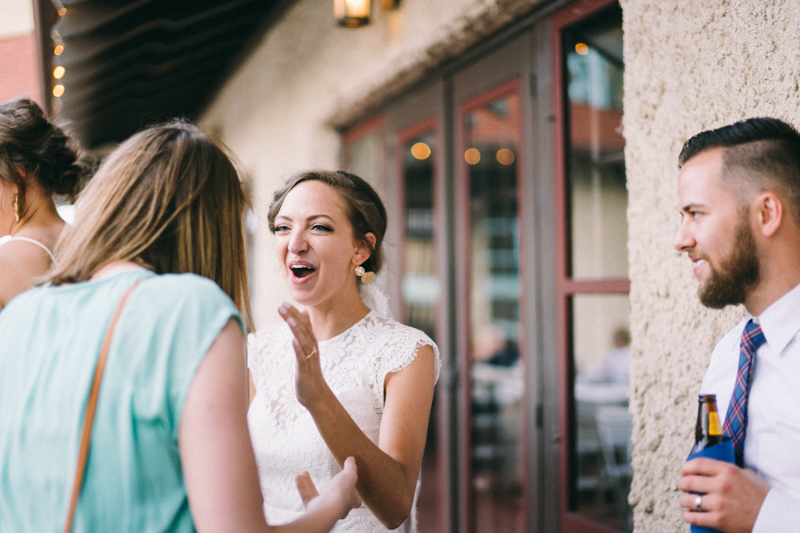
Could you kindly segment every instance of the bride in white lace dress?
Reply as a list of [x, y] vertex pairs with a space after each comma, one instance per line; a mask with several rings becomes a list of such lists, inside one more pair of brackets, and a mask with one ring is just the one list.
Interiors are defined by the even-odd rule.
[[381, 244], [386, 228], [386, 212], [377, 194], [361, 179], [346, 172], [317, 172], [298, 174], [276, 193], [267, 218], [276, 238], [276, 249], [294, 299], [306, 308], [301, 312], [285, 302], [278, 311], [285, 320], [252, 334], [248, 340], [248, 364], [251, 374], [251, 404], [248, 419], [269, 524], [282, 524], [301, 514], [304, 505], [294, 489], [294, 474], [307, 469], [316, 486], [324, 488], [349, 455], [355, 457], [358, 469], [357, 489], [364, 503], [333, 529], [338, 532], [383, 532], [398, 529], [410, 515], [413, 528], [418, 481], [435, 383], [440, 369], [439, 349], [425, 333], [394, 321], [378, 290], [367, 285], [381, 266]]

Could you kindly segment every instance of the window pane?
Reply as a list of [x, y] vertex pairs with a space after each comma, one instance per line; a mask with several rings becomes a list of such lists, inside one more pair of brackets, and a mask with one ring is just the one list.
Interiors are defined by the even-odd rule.
[[629, 387], [630, 335], [628, 329], [630, 310], [628, 294], [607, 295], [577, 295], [572, 298], [573, 329], [572, 334], [575, 374], [574, 389], [576, 434], [574, 441], [571, 509], [582, 515], [621, 531], [631, 531], [631, 511], [627, 503], [632, 471], [630, 464], [630, 442], [632, 423], [628, 409], [627, 392]]
[[[404, 266], [402, 284], [402, 293], [405, 309], [405, 323], [424, 331], [435, 341], [436, 337], [434, 311], [439, 292], [439, 284], [435, 274], [433, 239], [433, 191], [434, 169], [433, 165], [435, 150], [433, 133], [426, 132], [406, 142], [403, 147], [403, 169], [405, 206]], [[437, 441], [438, 413], [435, 400], [432, 409], [421, 473], [421, 491], [417, 506], [418, 529], [422, 533], [433, 533], [442, 530], [438, 521], [441, 511], [440, 495], [442, 491]]]
[[627, 277], [628, 267], [627, 242], [627, 188], [623, 155], [624, 139], [621, 134], [623, 74], [621, 11], [617, 7], [572, 28], [565, 35], [565, 51], [568, 80], [567, 94], [569, 121], [569, 167], [568, 178], [570, 197], [571, 255], [571, 277], [579, 278]]
[[492, 101], [468, 112], [465, 118], [467, 127], [464, 156], [468, 173], [470, 196], [470, 306], [472, 405], [472, 487], [474, 491], [476, 531], [519, 531], [523, 523], [521, 443], [521, 399], [524, 388], [519, 349], [519, 235], [517, 205], [517, 157], [519, 150], [516, 133], [519, 128], [519, 97], [513, 94]]
[[373, 130], [351, 142], [349, 146], [350, 158], [350, 172], [361, 177], [380, 193], [384, 193], [383, 173], [380, 171], [382, 154], [381, 149], [382, 136], [378, 130]]

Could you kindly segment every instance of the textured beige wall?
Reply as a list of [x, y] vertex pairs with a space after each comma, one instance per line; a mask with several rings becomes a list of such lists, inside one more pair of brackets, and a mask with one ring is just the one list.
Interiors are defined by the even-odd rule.
[[288, 295], [274, 256], [272, 239], [264, 216], [272, 193], [291, 173], [314, 167], [335, 168], [339, 163], [340, 140], [334, 126], [344, 124], [418, 80], [433, 68], [452, 57], [521, 14], [529, 11], [544, 0], [402, 0], [400, 9], [387, 13], [375, 5], [373, 24], [356, 30], [336, 27], [331, 0], [299, 0], [268, 33], [255, 51], [225, 86], [199, 122], [202, 126], [217, 131], [242, 162], [252, 181], [255, 207], [260, 220], [256, 234], [254, 260], [254, 311], [256, 327], [279, 320], [275, 309]]
[[630, 498], [635, 507], [635, 531], [651, 533], [689, 531], [682, 521], [675, 487], [681, 463], [691, 447], [698, 389], [715, 342], [742, 316], [742, 308], [719, 311], [704, 310], [696, 299], [696, 285], [688, 259], [671, 249], [672, 238], [679, 222], [676, 187], [677, 157], [683, 142], [696, 132], [748, 117], [770, 115], [800, 125], [800, 4], [795, 0], [706, 0], [700, 3], [683, 0], [623, 0], [625, 41], [625, 127], [629, 196], [629, 244], [633, 349], [631, 406], [634, 416], [634, 480]]

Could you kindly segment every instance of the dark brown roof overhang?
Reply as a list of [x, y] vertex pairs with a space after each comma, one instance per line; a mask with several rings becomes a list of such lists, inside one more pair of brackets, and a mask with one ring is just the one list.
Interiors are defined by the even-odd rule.
[[[146, 126], [179, 117], [193, 120], [202, 112], [228, 77], [257, 44], [270, 26], [281, 16], [293, 0], [63, 0], [53, 6], [49, 0], [38, 0], [37, 17], [45, 93], [54, 109], [71, 122], [73, 131], [84, 147], [90, 149], [106, 144], [119, 142]], [[58, 64], [66, 68], [62, 80], [53, 80], [52, 71]], [[64, 85], [64, 94], [58, 99], [52, 96], [52, 87], [57, 83]], [[63, 43], [63, 52], [55, 57], [54, 46]], [[62, 7], [67, 10], [59, 17], [56, 12]]]

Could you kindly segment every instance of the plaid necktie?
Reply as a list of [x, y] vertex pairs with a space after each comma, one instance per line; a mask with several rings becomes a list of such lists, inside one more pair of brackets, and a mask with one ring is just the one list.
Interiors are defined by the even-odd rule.
[[746, 325], [741, 342], [739, 364], [735, 385], [728, 409], [723, 429], [724, 434], [732, 439], [736, 458], [736, 465], [743, 467], [743, 451], [747, 422], [747, 411], [749, 390], [752, 377], [753, 361], [756, 351], [766, 340], [759, 325], [751, 319]]

